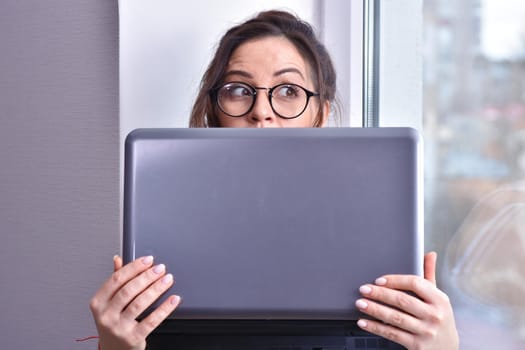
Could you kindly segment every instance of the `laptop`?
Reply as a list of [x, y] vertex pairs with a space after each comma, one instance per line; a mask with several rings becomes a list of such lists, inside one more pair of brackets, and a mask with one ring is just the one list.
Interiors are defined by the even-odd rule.
[[[423, 246], [421, 142], [417, 132], [409, 128], [328, 128], [274, 129], [186, 128], [182, 129], [136, 129], [127, 136], [125, 147], [123, 258], [126, 263], [140, 256], [153, 255], [158, 263], [164, 263], [177, 280], [170, 292], [181, 295], [184, 301], [171, 316], [167, 333], [228, 334], [265, 329], [275, 336], [276, 328], [310, 336], [312, 327], [318, 330], [321, 337], [337, 329], [342, 332], [345, 349], [351, 349], [344, 335], [360, 333], [354, 323], [360, 315], [353, 304], [359, 296], [358, 287], [385, 274], [422, 274]], [[236, 348], [229, 342], [224, 348]], [[236, 336], [235, 343], [243, 337]]]

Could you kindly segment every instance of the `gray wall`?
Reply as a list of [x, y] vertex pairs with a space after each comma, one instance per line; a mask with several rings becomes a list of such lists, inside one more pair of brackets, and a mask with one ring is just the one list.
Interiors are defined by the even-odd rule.
[[0, 347], [4, 349], [96, 349], [96, 342], [76, 343], [74, 339], [96, 334], [88, 306], [89, 299], [111, 270], [113, 255], [119, 251], [119, 182], [118, 71], [118, 9], [117, 0], [0, 0], [0, 250]]

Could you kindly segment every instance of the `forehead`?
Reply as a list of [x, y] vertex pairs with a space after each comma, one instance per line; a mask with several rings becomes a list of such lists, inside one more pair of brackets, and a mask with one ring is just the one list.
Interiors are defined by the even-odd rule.
[[310, 67], [307, 61], [291, 41], [283, 36], [273, 36], [247, 41], [234, 50], [229, 60], [227, 68], [227, 72], [234, 71], [243, 71], [249, 73], [255, 78], [262, 78], [272, 76], [280, 70], [292, 68], [298, 70], [304, 79], [310, 78]]

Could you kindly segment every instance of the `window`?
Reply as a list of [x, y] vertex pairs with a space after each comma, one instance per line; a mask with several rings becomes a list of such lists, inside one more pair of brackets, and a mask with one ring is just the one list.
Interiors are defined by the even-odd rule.
[[444, 0], [424, 0], [424, 110], [425, 168], [426, 228], [427, 246], [441, 253], [440, 273], [442, 286], [452, 298], [462, 335], [462, 349], [494, 348], [523, 349], [525, 343], [525, 182], [525, 69], [525, 3], [521, 1], [473, 0], [458, 1]]

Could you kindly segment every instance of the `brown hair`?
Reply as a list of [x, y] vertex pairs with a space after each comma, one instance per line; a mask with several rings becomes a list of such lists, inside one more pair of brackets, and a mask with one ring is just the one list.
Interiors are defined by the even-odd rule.
[[225, 73], [230, 58], [235, 49], [246, 41], [269, 36], [283, 36], [292, 42], [311, 67], [314, 83], [320, 95], [320, 102], [314, 126], [322, 126], [323, 107], [327, 101], [331, 104], [335, 104], [336, 74], [331, 59], [323, 44], [318, 40], [311, 25], [288, 12], [271, 10], [259, 13], [257, 16], [228, 30], [220, 41], [214, 57], [210, 63], [201, 81], [200, 90], [193, 106], [189, 126], [194, 127], [220, 127], [219, 121], [210, 91], [220, 83]]

